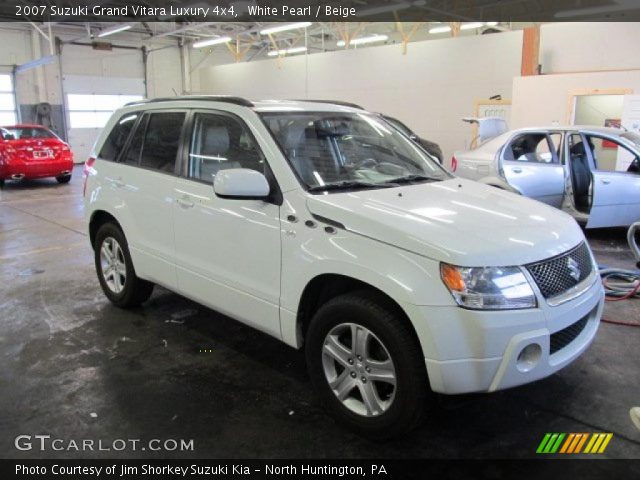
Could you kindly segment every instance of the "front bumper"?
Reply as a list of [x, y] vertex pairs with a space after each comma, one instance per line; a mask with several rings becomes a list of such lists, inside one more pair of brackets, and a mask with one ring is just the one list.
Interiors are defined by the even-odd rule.
[[[503, 311], [482, 311], [466, 310], [457, 306], [437, 307], [416, 307], [421, 318], [417, 324], [418, 335], [421, 340], [431, 387], [434, 391], [449, 394], [499, 390], [531, 382], [549, 376], [570, 363], [586, 350], [594, 338], [598, 328], [604, 305], [604, 292], [596, 274], [588, 279], [590, 286], [578, 296], [558, 306], [551, 306], [542, 300], [538, 308], [525, 310]], [[518, 358], [524, 348], [532, 344], [538, 345], [540, 354], [531, 362], [523, 362]], [[561, 331], [573, 333], [567, 337], [563, 332], [553, 336], [556, 340], [555, 351], [551, 353], [551, 336]], [[581, 330], [577, 328], [564, 330], [582, 320]], [[558, 349], [557, 339], [562, 340]]]

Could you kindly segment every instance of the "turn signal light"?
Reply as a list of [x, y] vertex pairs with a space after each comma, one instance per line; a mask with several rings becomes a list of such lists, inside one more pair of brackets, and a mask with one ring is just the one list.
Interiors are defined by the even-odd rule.
[[441, 277], [445, 284], [450, 290], [460, 292], [465, 290], [465, 283], [459, 270], [454, 266], [442, 263], [441, 266]]
[[457, 170], [458, 162], [455, 156], [452, 156], [451, 163], [451, 170], [455, 172]]

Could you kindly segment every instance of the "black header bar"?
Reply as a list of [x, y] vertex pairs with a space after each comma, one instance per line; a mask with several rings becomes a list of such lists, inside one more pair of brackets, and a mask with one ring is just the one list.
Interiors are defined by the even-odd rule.
[[640, 2], [617, 2], [610, 0], [557, 0], [551, 1], [529, 0], [467, 0], [463, 1], [441, 0], [242, 0], [175, 1], [171, 0], [58, 0], [54, 2], [46, 0], [0, 2], [0, 21], [62, 22], [153, 22], [157, 21], [190, 22], [294, 22], [302, 21], [321, 22], [394, 21], [457, 21], [461, 22], [484, 21], [518, 21], [535, 22], [570, 21], [640, 21]]

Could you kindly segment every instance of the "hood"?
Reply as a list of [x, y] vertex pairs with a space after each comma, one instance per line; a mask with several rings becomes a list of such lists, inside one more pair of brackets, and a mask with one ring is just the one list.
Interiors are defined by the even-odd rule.
[[311, 213], [343, 224], [347, 230], [435, 260], [463, 266], [502, 266], [521, 265], [541, 260], [563, 253], [583, 241], [584, 236], [578, 225], [569, 215], [539, 202], [475, 182], [456, 178], [451, 180], [392, 188], [309, 196], [306, 204]]

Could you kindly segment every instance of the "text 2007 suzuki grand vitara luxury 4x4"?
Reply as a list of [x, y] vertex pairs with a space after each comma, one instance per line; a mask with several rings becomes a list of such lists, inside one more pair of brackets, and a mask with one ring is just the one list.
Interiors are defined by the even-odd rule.
[[327, 409], [342, 422], [360, 431], [380, 436], [394, 435], [417, 424], [427, 405], [428, 389], [448, 394], [504, 389], [549, 376], [578, 357], [595, 337], [603, 307], [603, 293], [591, 251], [573, 218], [542, 203], [450, 175], [421, 148], [377, 115], [347, 106], [323, 102], [266, 101], [253, 103], [236, 97], [192, 96], [139, 102], [118, 110], [105, 128], [86, 167], [85, 199], [87, 220], [99, 279], [107, 298], [120, 307], [131, 307], [148, 299], [156, 283], [276, 337], [294, 348], [305, 348], [310, 377]]

